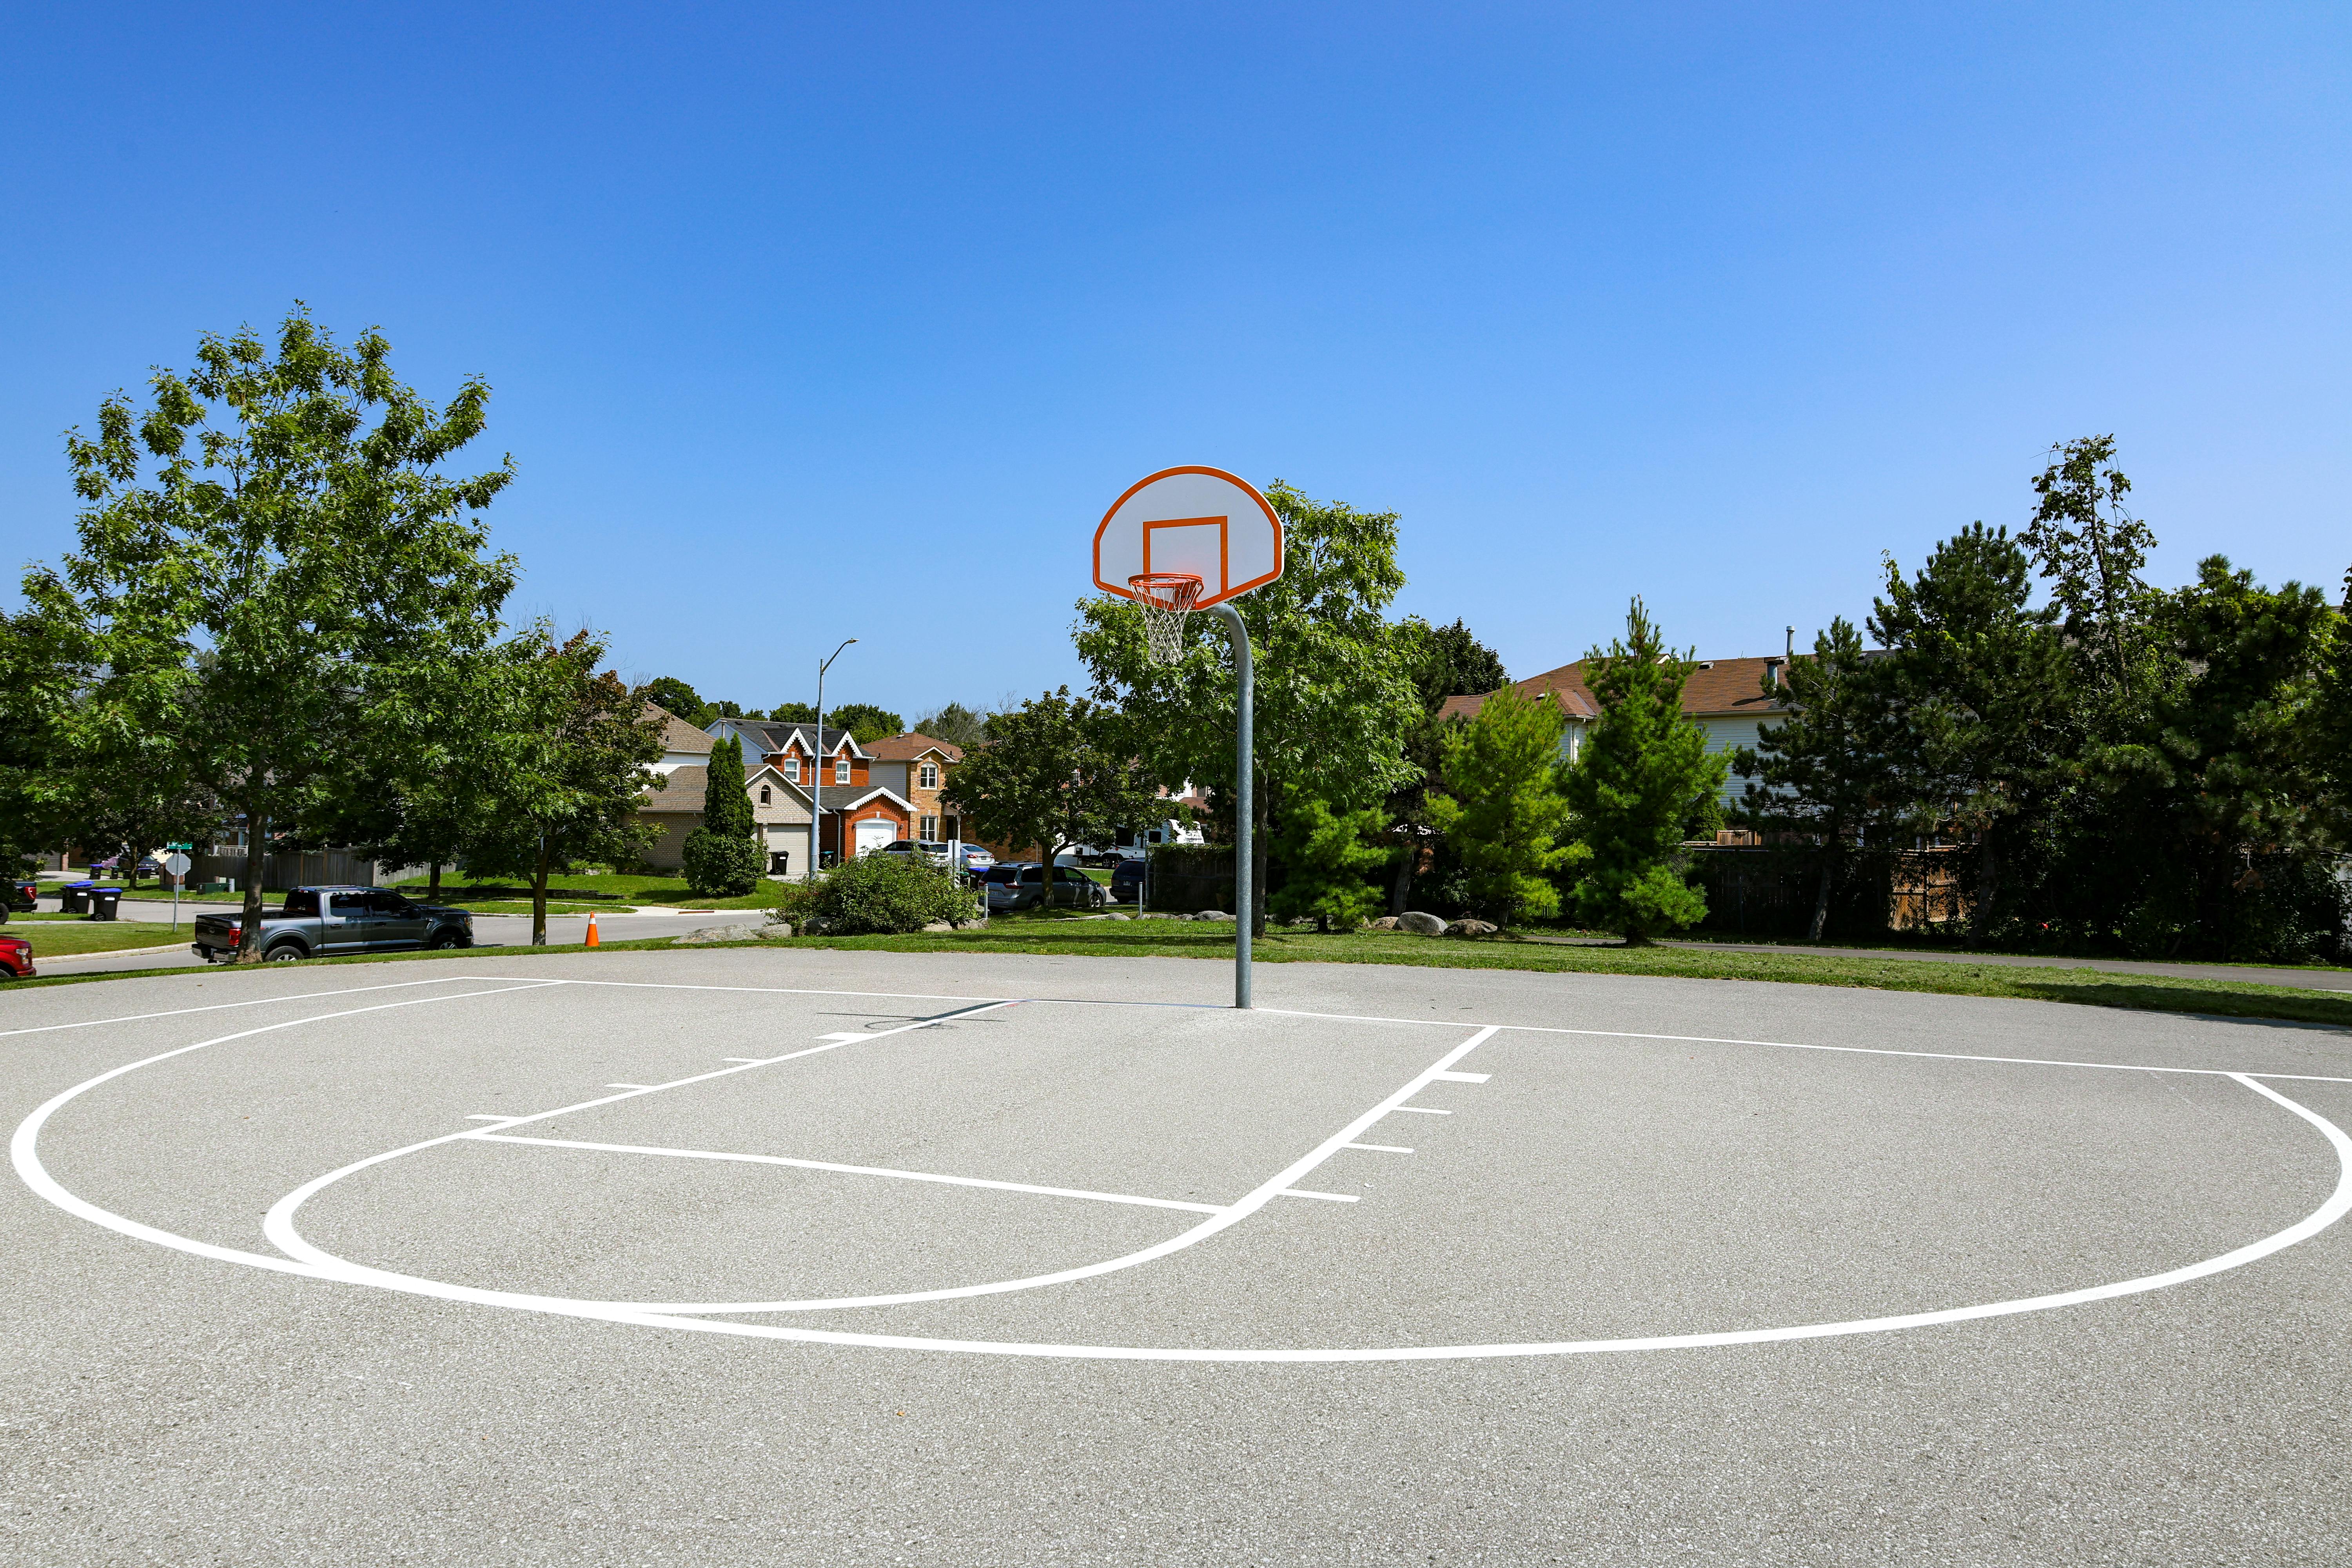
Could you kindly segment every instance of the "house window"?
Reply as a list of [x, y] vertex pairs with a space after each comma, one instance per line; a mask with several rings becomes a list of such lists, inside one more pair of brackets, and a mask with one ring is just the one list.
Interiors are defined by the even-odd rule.
[[939, 785], [939, 769], [936, 763], [929, 761], [920, 763], [919, 770], [919, 787], [925, 789], [936, 789]]
[[939, 840], [939, 831], [940, 820], [937, 816], [924, 816], [919, 818], [919, 827], [918, 837], [919, 840], [935, 842]]
[[772, 804], [772, 787], [764, 784], [760, 788], [760, 804], [764, 806]]
[[835, 766], [835, 777], [833, 782], [837, 784], [848, 784], [851, 781], [851, 764], [849, 760], [845, 757], [836, 760]]
[[798, 784], [801, 781], [801, 763], [797, 757], [788, 757], [783, 763], [783, 771], [786, 781]]

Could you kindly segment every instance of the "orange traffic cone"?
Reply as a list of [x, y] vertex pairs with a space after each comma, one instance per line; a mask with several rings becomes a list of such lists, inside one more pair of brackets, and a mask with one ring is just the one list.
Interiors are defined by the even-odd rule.
[[585, 946], [592, 948], [601, 946], [596, 912], [592, 910], [588, 921], [585, 939]]

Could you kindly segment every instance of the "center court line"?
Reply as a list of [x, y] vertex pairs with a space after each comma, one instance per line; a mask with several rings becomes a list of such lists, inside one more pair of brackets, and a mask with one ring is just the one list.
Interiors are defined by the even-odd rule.
[[512, 1136], [491, 1133], [479, 1136], [477, 1141], [612, 1152], [768, 1164], [835, 1173], [865, 1175], [1179, 1210], [1214, 1215], [1225, 1212], [1220, 1205], [910, 1171], [894, 1168], [881, 1168], [779, 1156]]
[[1359, 1195], [1340, 1194], [1305, 1189], [1285, 1188], [1276, 1195], [1344, 1203], [1355, 1203], [1360, 1201]]
[[1416, 1152], [1412, 1148], [1407, 1147], [1356, 1142], [1346, 1145], [1348, 1149], [1369, 1152], [1375, 1152], [1402, 1154], [1411, 1154]]
[[1453, 1114], [1453, 1110], [1408, 1105], [1394, 1107], [1397, 1111], [1426, 1114], [1445, 1115]]
[[425, 980], [401, 982], [206, 1005], [134, 1015], [4, 1030], [0, 1030], [0, 1037], [173, 1017], [218, 1010], [250, 1007], [278, 1003], [335, 998], [391, 989], [488, 981], [513, 985], [536, 986], [564, 983], [540, 978], [469, 975], [445, 975]]

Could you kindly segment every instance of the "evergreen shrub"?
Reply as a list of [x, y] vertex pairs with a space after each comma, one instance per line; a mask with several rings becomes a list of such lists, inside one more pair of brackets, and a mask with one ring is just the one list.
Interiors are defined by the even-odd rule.
[[836, 868], [823, 879], [807, 903], [808, 911], [823, 922], [825, 935], [906, 934], [918, 931], [930, 922], [976, 920], [979, 912], [976, 896], [958, 886], [950, 871], [908, 856], [875, 854], [857, 858]]

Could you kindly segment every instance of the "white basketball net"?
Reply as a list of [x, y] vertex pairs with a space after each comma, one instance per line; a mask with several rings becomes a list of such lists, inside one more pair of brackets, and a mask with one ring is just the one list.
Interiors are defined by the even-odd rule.
[[1134, 600], [1142, 610], [1149, 656], [1155, 665], [1173, 664], [1183, 656], [1183, 626], [1203, 585], [1202, 577], [1186, 574], [1143, 574], [1129, 578]]

